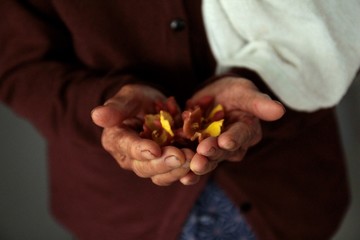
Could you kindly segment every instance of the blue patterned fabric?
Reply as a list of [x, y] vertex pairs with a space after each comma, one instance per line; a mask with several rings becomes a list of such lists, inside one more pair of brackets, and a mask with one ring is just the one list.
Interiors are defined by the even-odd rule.
[[185, 224], [180, 237], [179, 240], [252, 240], [256, 239], [250, 228], [245, 221], [245, 220], [238, 209], [230, 200], [222, 190], [214, 182], [210, 181], [195, 204]]

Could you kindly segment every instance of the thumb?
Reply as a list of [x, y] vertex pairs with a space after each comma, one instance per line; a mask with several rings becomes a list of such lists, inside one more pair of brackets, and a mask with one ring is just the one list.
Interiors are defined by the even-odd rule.
[[137, 101], [132, 101], [128, 99], [124, 99], [117, 97], [109, 99], [103, 106], [96, 107], [92, 110], [91, 115], [93, 122], [97, 125], [104, 128], [108, 127], [112, 127], [120, 124], [126, 119], [133, 116], [139, 108], [139, 105]]
[[283, 104], [278, 101], [274, 100], [271, 99], [268, 95], [259, 93], [256, 97], [251, 100], [253, 101], [249, 101], [249, 105], [251, 109], [250, 112], [260, 119], [262, 120], [269, 121], [274, 121], [279, 119], [285, 114], [286, 110]]
[[91, 116], [94, 123], [99, 126], [105, 128], [114, 126], [121, 122], [122, 118], [123, 118], [120, 112], [118, 111], [114, 108], [110, 106], [101, 106], [94, 108], [91, 113]]

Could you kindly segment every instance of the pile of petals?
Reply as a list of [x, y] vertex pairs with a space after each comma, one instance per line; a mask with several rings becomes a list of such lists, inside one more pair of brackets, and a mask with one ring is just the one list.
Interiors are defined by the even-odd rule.
[[151, 139], [158, 143], [161, 146], [173, 145], [188, 146], [201, 141], [208, 137], [216, 137], [222, 133], [225, 112], [222, 105], [219, 104], [214, 106], [212, 97], [204, 97], [201, 101], [196, 104], [188, 104], [189, 107], [181, 113], [181, 112], [176, 103], [175, 97], [170, 97], [164, 102], [157, 102], [155, 107], [156, 111], [156, 114], [149, 114], [145, 115], [142, 132], [140, 134], [141, 137]]

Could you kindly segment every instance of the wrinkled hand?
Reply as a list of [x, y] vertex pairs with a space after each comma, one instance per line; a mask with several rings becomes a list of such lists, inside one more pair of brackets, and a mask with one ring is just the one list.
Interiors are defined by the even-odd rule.
[[246, 153], [248, 148], [254, 145], [260, 141], [262, 136], [260, 122], [260, 120], [273, 121], [282, 117], [286, 110], [281, 103], [273, 100], [267, 95], [260, 92], [251, 81], [243, 78], [229, 77], [225, 77], [207, 86], [195, 94], [189, 101], [189, 105], [196, 105], [205, 96], [213, 96], [215, 100], [215, 104], [221, 104], [225, 107], [226, 117], [225, 129], [222, 134], [215, 138], [211, 136], [200, 142], [197, 148], [197, 152], [191, 161], [190, 169], [197, 175], [203, 175], [215, 169], [219, 162], [224, 160], [235, 161], [241, 161]]
[[191, 160], [195, 152], [188, 149], [181, 149], [171, 146], [167, 146], [162, 148], [155, 142], [151, 140], [139, 137], [139, 127], [141, 128], [145, 114], [154, 112], [154, 102], [165, 99], [165, 96], [157, 90], [145, 85], [138, 85], [134, 84], [125, 86], [120, 89], [115, 96], [108, 100], [105, 104], [94, 109], [91, 116], [95, 124], [103, 128], [102, 139], [102, 145], [115, 159], [122, 168], [133, 171], [138, 176], [151, 179], [156, 185], [168, 185], [178, 180], [187, 185], [196, 183], [200, 178], [189, 173], [190, 158]]

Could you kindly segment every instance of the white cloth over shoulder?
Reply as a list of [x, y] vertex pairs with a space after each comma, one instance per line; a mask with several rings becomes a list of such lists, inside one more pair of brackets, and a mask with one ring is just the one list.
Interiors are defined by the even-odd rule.
[[232, 67], [246, 67], [257, 72], [280, 99], [291, 108], [304, 111], [311, 111], [336, 105], [343, 97], [355, 76], [360, 64], [360, 0], [295, 0], [291, 1], [279, 0], [203, 0], [203, 16], [210, 45], [218, 65], [218, 74], [225, 72]]

